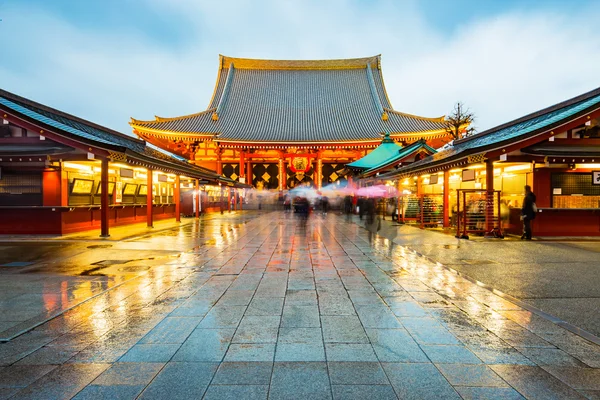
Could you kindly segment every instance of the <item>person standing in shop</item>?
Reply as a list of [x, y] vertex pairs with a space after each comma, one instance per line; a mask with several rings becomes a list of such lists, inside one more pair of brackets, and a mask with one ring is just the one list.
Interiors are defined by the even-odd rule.
[[525, 197], [523, 201], [521, 216], [523, 222], [524, 232], [520, 239], [532, 240], [532, 230], [531, 223], [533, 219], [535, 219], [537, 211], [536, 200], [536, 196], [532, 191], [530, 186], [526, 184], [525, 189]]

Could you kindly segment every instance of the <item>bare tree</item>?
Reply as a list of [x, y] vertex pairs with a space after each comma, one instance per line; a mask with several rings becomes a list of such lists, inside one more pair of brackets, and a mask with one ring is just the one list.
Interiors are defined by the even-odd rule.
[[450, 134], [453, 140], [456, 140], [470, 135], [475, 132], [475, 128], [470, 125], [475, 121], [475, 116], [463, 103], [459, 101], [455, 105], [451, 114], [446, 117], [446, 132]]

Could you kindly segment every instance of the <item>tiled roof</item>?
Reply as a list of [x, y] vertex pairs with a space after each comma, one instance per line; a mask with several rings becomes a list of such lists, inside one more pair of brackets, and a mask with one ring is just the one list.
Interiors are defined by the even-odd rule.
[[476, 154], [504, 146], [508, 143], [523, 139], [548, 130], [592, 109], [600, 108], [600, 88], [592, 91], [555, 105], [525, 116], [472, 136], [454, 142], [452, 147], [421, 160], [399, 169], [393, 174], [401, 174], [416, 170], [421, 170], [465, 157], [471, 154]]
[[23, 115], [52, 127], [69, 133], [82, 138], [105, 144], [114, 145], [120, 145], [136, 151], [142, 151], [145, 146], [144, 142], [138, 139], [131, 137], [127, 137], [110, 133], [108, 129], [103, 130], [91, 125], [86, 124], [74, 119], [66, 117], [63, 113], [52, 112], [47, 109], [40, 108], [30, 102], [24, 102], [15, 99], [6, 92], [0, 90], [0, 104], [13, 110]]
[[387, 160], [383, 161], [367, 170], [363, 172], [364, 175], [368, 175], [380, 169], [399, 162], [403, 159], [423, 149], [432, 154], [436, 154], [436, 150], [431, 147], [423, 140], [419, 140], [403, 148], [393, 157]]
[[102, 148], [123, 152], [133, 157], [141, 158], [148, 162], [159, 163], [163, 166], [184, 172], [203, 176], [204, 178], [217, 180], [223, 178], [211, 170], [181, 161], [173, 156], [153, 149], [147, 146], [145, 142], [137, 138], [131, 137], [63, 112], [32, 101], [0, 89], [0, 107], [10, 110], [30, 120], [48, 127], [53, 131], [60, 134], [65, 134], [76, 140], [81, 140], [85, 143]]
[[379, 146], [363, 157], [351, 163], [347, 164], [347, 167], [366, 170], [381, 164], [387, 164], [391, 160], [396, 158], [403, 148], [392, 140], [387, 135]]
[[193, 115], [176, 118], [159, 118], [155, 121], [144, 121], [132, 120], [131, 124], [134, 129], [159, 133], [214, 135], [216, 141], [301, 143], [371, 141], [379, 140], [383, 132], [390, 132], [392, 136], [404, 133], [442, 133], [444, 129], [443, 118], [423, 118], [393, 111], [385, 91], [380, 65], [380, 56], [359, 59], [312, 61], [308, 60], [257, 60], [222, 57], [215, 92], [207, 110]]

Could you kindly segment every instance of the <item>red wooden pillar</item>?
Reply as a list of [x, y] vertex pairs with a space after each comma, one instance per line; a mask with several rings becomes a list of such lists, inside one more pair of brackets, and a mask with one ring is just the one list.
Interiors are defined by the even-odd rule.
[[[494, 210], [494, 170], [493, 161], [489, 159], [486, 162], [486, 231], [489, 232], [494, 228], [493, 224]], [[498, 217], [500, 218], [500, 214]]]
[[239, 170], [240, 178], [245, 178], [245, 153], [244, 151], [240, 152]]
[[216, 154], [217, 156], [217, 174], [222, 175], [222, 152], [220, 148], [217, 148]]
[[181, 221], [180, 202], [180, 176], [176, 175], [175, 179], [174, 196], [175, 206], [176, 222], [180, 222]]
[[450, 187], [449, 180], [450, 174], [449, 170], [444, 170], [443, 174], [443, 180], [444, 178], [443, 185], [443, 227], [450, 227], [450, 221], [449, 216], [450, 210], [449, 200], [450, 192]]
[[153, 227], [153, 196], [154, 198], [153, 189], [153, 171], [149, 167], [147, 170], [147, 197], [146, 201], [147, 207], [147, 227]]
[[242, 196], [238, 194], [239, 204], [239, 210], [243, 210], [243, 205], [244, 197], [242, 197]]
[[109, 181], [109, 163], [108, 158], [103, 158], [101, 161], [101, 182], [100, 180], [101, 189], [101, 237], [109, 237], [109, 216], [108, 212], [109, 206], [108, 179]]
[[253, 176], [251, 160], [250, 159], [247, 163], [246, 174], [247, 178], [246, 180], [246, 184], [253, 185]]
[[199, 180], [195, 178], [195, 194], [196, 192], [195, 201], [195, 218], [198, 219], [200, 214], [200, 206], [201, 202], [200, 200], [201, 194], [199, 188]]

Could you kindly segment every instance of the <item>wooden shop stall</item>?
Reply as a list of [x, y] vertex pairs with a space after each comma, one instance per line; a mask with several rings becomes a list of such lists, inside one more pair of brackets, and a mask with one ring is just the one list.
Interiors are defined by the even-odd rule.
[[188, 186], [197, 188], [199, 180], [213, 184], [238, 185], [233, 181], [205, 168], [194, 165], [148, 147], [144, 141], [115, 131], [5, 91], [0, 89], [0, 234], [63, 234], [99, 228], [102, 236], [109, 235], [109, 226], [145, 222], [150, 226], [158, 219], [173, 218], [179, 221], [181, 214], [181, 189]]
[[451, 145], [428, 157], [378, 177], [382, 180], [392, 180], [397, 186], [400, 193], [415, 196], [416, 214], [425, 214], [423, 197], [429, 195], [440, 199], [438, 220], [439, 226], [455, 227], [458, 238], [472, 234], [493, 234], [499, 230], [519, 235], [523, 232], [520, 218], [525, 185], [530, 185], [537, 198], [538, 213], [533, 223], [534, 236], [600, 236], [600, 88], [491, 129], [456, 141]]

